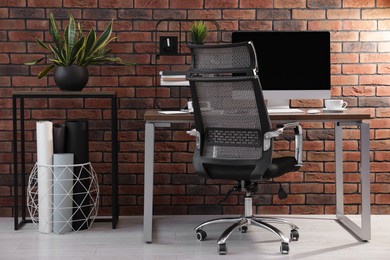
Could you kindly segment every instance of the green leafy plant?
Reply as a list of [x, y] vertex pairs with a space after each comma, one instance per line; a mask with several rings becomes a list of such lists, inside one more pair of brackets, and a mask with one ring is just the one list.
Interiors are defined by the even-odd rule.
[[203, 44], [204, 40], [206, 37], [208, 33], [208, 28], [204, 21], [196, 21], [191, 24], [190, 30], [192, 38], [192, 42], [195, 44]]
[[[114, 62], [126, 65], [135, 65], [131, 63], [125, 63], [121, 58], [109, 56], [111, 49], [106, 48], [108, 44], [116, 39], [116, 37], [111, 37], [113, 24], [113, 20], [112, 20], [98, 38], [95, 30], [91, 29], [87, 35], [84, 36], [80, 23], [76, 23], [72, 14], [69, 14], [69, 22], [61, 35], [57, 27], [55, 19], [53, 14], [50, 14], [49, 23], [49, 32], [52, 39], [52, 43], [43, 43], [40, 39], [36, 38], [36, 41], [42, 48], [51, 52], [51, 54], [48, 58], [51, 64], [46, 67], [38, 74], [38, 78], [42, 78], [56, 66], [70, 66], [74, 65], [79, 66], [86, 66], [94, 64], [100, 64], [106, 62]], [[45, 59], [44, 57], [31, 62], [25, 63], [25, 65], [34, 65]]]

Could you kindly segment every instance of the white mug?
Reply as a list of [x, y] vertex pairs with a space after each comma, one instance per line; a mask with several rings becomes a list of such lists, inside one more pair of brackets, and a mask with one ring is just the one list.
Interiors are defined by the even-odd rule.
[[329, 110], [338, 110], [345, 109], [347, 107], [348, 103], [340, 99], [328, 99], [326, 100], [325, 101], [325, 108]]

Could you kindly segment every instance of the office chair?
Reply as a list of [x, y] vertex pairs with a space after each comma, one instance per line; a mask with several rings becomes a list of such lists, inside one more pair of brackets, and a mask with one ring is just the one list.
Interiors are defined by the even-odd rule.
[[[196, 137], [196, 147], [194, 152], [193, 161], [195, 172], [202, 177], [214, 179], [235, 180], [239, 183], [232, 190], [245, 192], [244, 214], [240, 217], [226, 218], [220, 218], [204, 222], [195, 228], [197, 240], [203, 241], [207, 235], [203, 229], [206, 225], [217, 223], [233, 223], [222, 234], [218, 240], [218, 252], [222, 255], [227, 253], [226, 241], [234, 230], [239, 229], [243, 234], [247, 231], [249, 224], [263, 228], [279, 236], [281, 240], [280, 253], [289, 254], [289, 242], [299, 240], [298, 227], [289, 221], [277, 218], [265, 217], [257, 217], [252, 214], [252, 200], [251, 193], [257, 191], [257, 184], [299, 169], [302, 161], [302, 130], [299, 124], [294, 122], [279, 126], [277, 130], [272, 130], [270, 121], [262, 93], [260, 81], [257, 75], [257, 64], [256, 53], [252, 42], [210, 46], [202, 45], [189, 45], [192, 57], [192, 63], [188, 74], [194, 110], [195, 128], [187, 133]], [[278, 158], [272, 158], [272, 152], [273, 138], [282, 134], [285, 127], [293, 127], [295, 131], [295, 156]], [[269, 223], [284, 223], [291, 227], [290, 238]]]

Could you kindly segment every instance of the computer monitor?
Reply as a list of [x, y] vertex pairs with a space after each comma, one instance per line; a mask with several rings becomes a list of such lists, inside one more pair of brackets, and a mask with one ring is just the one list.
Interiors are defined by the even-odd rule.
[[330, 62], [330, 33], [321, 31], [290, 32], [276, 31], [266, 31], [244, 32], [239, 31], [232, 34], [232, 42], [252, 41], [256, 49], [258, 65], [259, 69], [258, 73], [268, 108], [289, 108], [289, 99], [325, 99], [330, 98], [331, 83]]

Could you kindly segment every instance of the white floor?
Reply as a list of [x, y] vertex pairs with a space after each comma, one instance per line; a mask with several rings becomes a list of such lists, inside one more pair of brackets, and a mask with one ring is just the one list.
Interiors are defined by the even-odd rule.
[[[221, 224], [205, 228], [209, 237], [204, 241], [200, 242], [196, 240], [193, 227], [205, 220], [210, 219], [214, 216], [160, 216], [155, 218], [155, 235], [153, 244], [147, 244], [143, 243], [142, 222], [142, 217], [121, 217], [117, 229], [111, 230], [111, 223], [94, 223], [90, 230], [62, 235], [44, 234], [35, 231], [32, 224], [27, 224], [19, 231], [13, 231], [13, 218], [0, 218], [0, 259], [8, 260], [21, 259], [48, 260], [99, 259], [160, 260], [189, 260], [196, 259], [200, 260], [217, 259], [229, 260], [260, 259], [354, 259], [390, 259], [390, 215], [372, 216], [372, 241], [364, 243], [357, 240], [335, 221], [333, 216], [302, 216], [298, 215], [285, 217], [300, 227], [300, 241], [290, 243], [290, 255], [281, 255], [279, 251], [280, 241], [272, 233], [252, 226], [245, 235], [238, 232], [233, 233], [227, 242], [228, 248], [228, 254], [223, 256], [217, 254], [216, 240], [227, 225]], [[289, 235], [289, 227], [277, 226]]]

